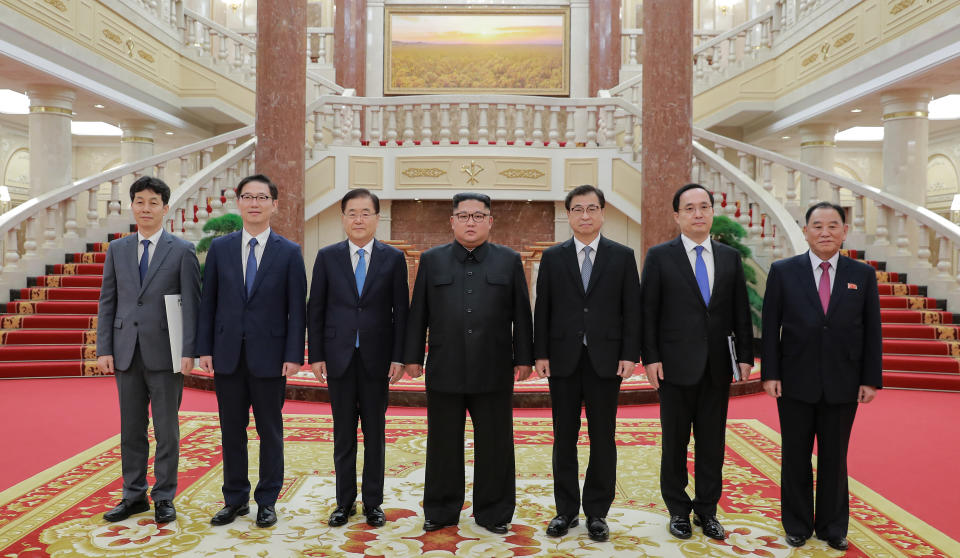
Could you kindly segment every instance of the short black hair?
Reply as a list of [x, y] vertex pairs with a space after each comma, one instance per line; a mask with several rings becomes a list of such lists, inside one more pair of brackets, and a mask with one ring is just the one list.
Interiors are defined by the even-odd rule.
[[713, 193], [708, 189], [702, 185], [694, 183], [689, 183], [677, 190], [673, 198], [672, 205], [674, 212], [679, 212], [680, 197], [687, 191], [698, 188], [707, 192], [711, 206], [715, 204], [714, 200]]
[[341, 200], [341, 212], [344, 214], [347, 203], [351, 200], [357, 198], [366, 197], [371, 200], [376, 214], [379, 214], [380, 210], [380, 201], [377, 196], [367, 189], [363, 188], [356, 188], [348, 191]]
[[572, 189], [566, 196], [564, 202], [566, 210], [570, 210], [572, 198], [579, 196], [588, 195], [592, 193], [596, 195], [599, 201], [600, 208], [605, 208], [605, 197], [602, 191], [596, 187], [588, 184], [584, 184]]
[[268, 186], [272, 200], [276, 200], [278, 197], [278, 188], [268, 177], [262, 174], [255, 174], [244, 178], [241, 180], [236, 188], [236, 194], [238, 198], [242, 193], [244, 186], [249, 183], [255, 181], [264, 183]]
[[150, 176], [142, 176], [133, 182], [130, 187], [130, 198], [133, 203], [135, 194], [144, 190], [150, 190], [161, 196], [164, 205], [168, 205], [169, 200], [171, 195], [171, 191], [168, 185], [162, 180], [158, 178]]
[[845, 224], [845, 217], [846, 217], [844, 208], [837, 204], [825, 201], [821, 201], [807, 208], [805, 216], [805, 224], [808, 224], [812, 213], [818, 209], [833, 209], [839, 214], [842, 223]]
[[489, 210], [491, 209], [491, 201], [490, 197], [484, 194], [472, 192], [464, 192], [453, 195], [453, 209], [456, 210], [461, 202], [472, 200], [479, 201], [483, 203], [485, 207]]

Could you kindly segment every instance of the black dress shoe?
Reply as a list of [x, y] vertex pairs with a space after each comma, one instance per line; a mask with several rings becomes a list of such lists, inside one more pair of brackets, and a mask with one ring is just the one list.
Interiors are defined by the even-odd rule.
[[592, 517], [588, 516], [586, 523], [589, 537], [593, 540], [599, 542], [603, 542], [609, 540], [609, 529], [604, 517]]
[[145, 512], [150, 510], [149, 503], [145, 500], [134, 501], [123, 499], [116, 507], [104, 513], [103, 517], [106, 521], [115, 522], [124, 520], [134, 514]]
[[448, 523], [430, 520], [431, 519], [426, 519], [423, 526], [424, 530], [428, 532], [435, 531], [447, 527], [457, 525], [457, 522], [452, 523]]
[[795, 548], [804, 546], [807, 540], [805, 537], [797, 535], [791, 535], [787, 534], [785, 538], [788, 545]]
[[369, 508], [365, 506], [363, 512], [366, 517], [367, 524], [373, 527], [382, 527], [385, 523], [385, 515], [380, 506]]
[[692, 534], [692, 529], [689, 518], [688, 516], [672, 515], [669, 522], [669, 531], [672, 536], [681, 539], [689, 539]]
[[155, 514], [155, 519], [158, 524], [170, 523], [176, 519], [176, 510], [171, 500], [160, 500], [154, 502]]
[[349, 506], [338, 506], [331, 514], [328, 520], [328, 525], [332, 527], [337, 527], [345, 525], [347, 522], [349, 517], [354, 516], [356, 512], [355, 506], [352, 502]]
[[821, 540], [825, 540], [830, 547], [836, 550], [841, 551], [847, 551], [849, 547], [849, 543], [845, 537], [839, 537], [824, 539], [817, 537]]
[[477, 524], [492, 533], [501, 535], [506, 534], [509, 530], [509, 524], [504, 522], [505, 523], [494, 523], [490, 524], [482, 523], [478, 521]]
[[277, 523], [277, 516], [273, 505], [258, 505], [258, 510], [256, 522], [257, 526], [262, 528], [269, 527]]
[[219, 511], [215, 514], [211, 520], [211, 524], [217, 526], [225, 525], [233, 522], [237, 516], [246, 516], [249, 512], [249, 508], [247, 504], [240, 506], [234, 506], [226, 505]]
[[712, 539], [719, 540], [724, 540], [726, 537], [725, 531], [723, 527], [714, 515], [707, 516], [699, 514], [695, 514], [694, 519], [694, 524], [702, 528], [704, 535]]
[[555, 537], [560, 537], [565, 536], [568, 532], [569, 528], [577, 526], [579, 522], [578, 516], [558, 515], [550, 521], [546, 531], [548, 536]]

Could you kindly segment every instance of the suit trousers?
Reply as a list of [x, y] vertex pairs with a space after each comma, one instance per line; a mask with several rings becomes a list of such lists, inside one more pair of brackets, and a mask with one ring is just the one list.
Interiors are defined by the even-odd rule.
[[252, 405], [256, 428], [260, 440], [259, 461], [259, 480], [254, 493], [255, 500], [259, 506], [274, 505], [282, 488], [284, 468], [282, 408], [284, 403], [286, 380], [284, 376], [264, 378], [252, 375], [247, 365], [245, 348], [241, 347], [239, 362], [233, 374], [214, 374], [222, 441], [224, 483], [222, 488], [225, 504], [236, 507], [247, 504], [251, 485], [248, 476], [248, 439], [249, 413]]
[[456, 525], [463, 505], [465, 493], [464, 442], [466, 412], [469, 411], [474, 430], [474, 469], [473, 512], [476, 523], [487, 525], [511, 522], [515, 507], [515, 461], [513, 439], [512, 390], [481, 393], [448, 393], [427, 389], [427, 410], [428, 426], [425, 483], [423, 501], [425, 519]]
[[549, 385], [551, 397], [554, 436], [553, 457], [554, 492], [557, 515], [578, 516], [581, 503], [579, 479], [578, 443], [581, 424], [581, 407], [585, 405], [590, 445], [589, 460], [585, 477], [582, 502], [584, 513], [589, 517], [605, 517], [615, 497], [617, 457], [615, 438], [618, 399], [621, 380], [619, 376], [604, 378], [597, 375], [591, 363], [587, 346], [584, 346], [573, 374], [567, 377], [549, 377]]
[[[722, 490], [722, 468], [724, 459], [726, 422], [729, 398], [729, 384], [716, 385], [706, 370], [699, 382], [691, 386], [683, 386], [661, 381], [659, 392], [662, 439], [661, 477], [660, 482], [662, 497], [671, 515], [689, 516], [691, 510], [706, 516], [714, 516]], [[695, 462], [694, 468], [695, 496], [692, 501], [686, 491], [688, 480], [687, 458], [691, 426], [693, 430]]]
[[155, 437], [157, 442], [154, 466], [155, 483], [151, 493], [153, 501], [172, 500], [176, 494], [180, 439], [178, 413], [182, 398], [183, 376], [170, 370], [154, 371], [148, 370], [144, 364], [138, 342], [129, 369], [115, 372], [119, 399], [121, 426], [121, 457], [123, 484], [123, 498], [136, 501], [146, 499], [148, 487], [147, 476], [149, 445], [147, 432], [149, 424], [148, 409], [152, 409]]
[[[781, 484], [782, 523], [786, 534], [808, 537], [814, 532], [823, 540], [847, 536], [849, 515], [849, 501], [847, 467], [847, 451], [853, 424], [858, 406], [857, 402], [836, 404], [827, 403], [822, 399], [817, 403], [808, 403], [786, 397], [780, 397], [777, 402], [782, 434], [782, 461]], [[816, 506], [814, 511], [812, 456], [815, 438], [818, 448], [816, 494]]]
[[357, 497], [356, 476], [357, 428], [359, 419], [363, 435], [362, 501], [365, 508], [380, 506], [383, 501], [385, 454], [385, 414], [388, 402], [389, 384], [386, 376], [375, 379], [368, 378], [358, 348], [354, 353], [345, 375], [340, 378], [327, 378], [334, 426], [334, 462], [336, 474], [336, 497], [338, 506], [351, 506]]

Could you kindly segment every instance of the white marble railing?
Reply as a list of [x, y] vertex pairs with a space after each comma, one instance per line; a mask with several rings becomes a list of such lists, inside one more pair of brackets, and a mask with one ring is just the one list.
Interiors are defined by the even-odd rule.
[[326, 65], [332, 63], [332, 56], [334, 33], [334, 28], [330, 27], [307, 27], [307, 48], [306, 59], [308, 66], [313, 64]]
[[495, 145], [504, 146], [617, 148], [636, 156], [638, 147], [633, 131], [640, 117], [638, 108], [622, 98], [558, 98], [500, 95], [430, 95], [374, 98], [345, 96], [322, 96], [307, 107], [308, 127], [313, 129], [313, 137], [308, 139], [315, 155], [333, 145], [396, 147], [463, 145]]
[[695, 86], [703, 87], [727, 79], [729, 73], [735, 70], [742, 70], [748, 63], [757, 61], [763, 54], [767, 54], [773, 47], [775, 38], [780, 28], [781, 19], [776, 8], [746, 22], [703, 43], [694, 49], [693, 57]]
[[[178, 194], [186, 188], [193, 193], [187, 196], [187, 200], [210, 200], [213, 215], [223, 211], [220, 195], [220, 189], [232, 190], [222, 184], [232, 185], [230, 173], [248, 163], [236, 162], [227, 165], [225, 184], [223, 172], [214, 175], [210, 181], [197, 180], [196, 174], [211, 166], [214, 149], [225, 147], [232, 153], [239, 139], [253, 134], [254, 128], [250, 126], [138, 161], [62, 186], [24, 203], [0, 216], [0, 240], [3, 246], [0, 279], [22, 270], [29, 264], [43, 265], [42, 252], [61, 250], [87, 239], [90, 231], [122, 222], [132, 222], [127, 209], [126, 192], [121, 192], [121, 182], [125, 185], [142, 176], [149, 175], [160, 177]], [[100, 189], [109, 183], [109, 195], [106, 204], [99, 203]], [[201, 227], [207, 216], [201, 212], [196, 216]], [[85, 214], [79, 215], [81, 204], [87, 202]], [[230, 208], [229, 192], [226, 207]]]
[[[643, 30], [639, 28], [624, 28], [621, 30], [622, 44], [622, 65], [627, 66], [639, 65], [642, 60], [642, 42]], [[719, 35], [719, 32], [713, 31], [697, 30], [693, 32], [694, 48], [707, 41]]]
[[239, 76], [242, 80], [253, 81], [256, 75], [256, 42], [189, 9], [184, 9], [181, 25], [183, 42], [186, 47], [195, 49], [200, 57], [212, 63], [214, 67], [228, 75]]

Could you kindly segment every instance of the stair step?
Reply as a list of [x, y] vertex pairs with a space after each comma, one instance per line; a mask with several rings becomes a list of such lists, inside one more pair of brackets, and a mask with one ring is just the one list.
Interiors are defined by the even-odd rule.
[[72, 361], [49, 361], [27, 362], [0, 362], [0, 378], [37, 378], [93, 376], [100, 375], [95, 360], [74, 360]]
[[960, 375], [950, 374], [931, 374], [912, 372], [888, 372], [884, 371], [883, 376], [884, 388], [915, 389], [949, 391], [960, 391]]
[[19, 362], [35, 362], [40, 360], [49, 361], [62, 361], [66, 360], [75, 361], [79, 359], [96, 359], [95, 345], [77, 345], [10, 345], [0, 346], [0, 362], [4, 363]]
[[883, 283], [878, 285], [878, 291], [880, 296], [926, 296], [926, 286], [910, 285], [899, 283]]
[[935, 340], [949, 340], [960, 339], [960, 329], [955, 325], [938, 325], [916, 324], [888, 323], [882, 323], [882, 334], [885, 339], [912, 339]]
[[94, 344], [96, 340], [96, 330], [72, 329], [18, 329], [0, 332], [0, 344], [7, 345], [31, 345]]
[[12, 314], [79, 314], [91, 316], [95, 316], [98, 311], [98, 301], [56, 301], [15, 301], [6, 303], [6, 312]]
[[929, 340], [907, 339], [888, 339], [884, 338], [882, 342], [882, 350], [884, 355], [919, 355], [960, 357], [960, 341]]
[[907, 283], [907, 274], [903, 273], [887, 271], [877, 271], [876, 273], [878, 283]]
[[84, 330], [97, 329], [97, 316], [66, 314], [27, 315], [13, 314], [0, 314], [0, 328], [6, 330], [23, 328], [28, 329], [73, 329]]
[[100, 263], [85, 264], [73, 263], [66, 263], [62, 264], [46, 264], [46, 275], [95, 275], [102, 276], [104, 264]]
[[913, 310], [881, 309], [881, 323], [887, 323], [908, 324], [906, 323], [919, 324], [935, 325], [944, 324], [955, 324], [960, 323], [960, 315], [938, 310]]
[[27, 277], [27, 287], [70, 287], [93, 288], [100, 288], [102, 284], [102, 276], [96, 275], [45, 275], [34, 277]]
[[31, 288], [10, 289], [10, 297], [11, 301], [17, 300], [32, 301], [82, 301], [99, 300], [100, 292], [100, 288], [74, 287], [29, 287]]
[[880, 309], [899, 309], [918, 310], [931, 309], [946, 310], [946, 301], [927, 297], [910, 296], [880, 295]]
[[882, 360], [882, 369], [886, 371], [907, 372], [917, 372], [951, 374], [955, 374], [960, 375], [960, 362], [957, 358], [942, 356], [904, 355], [888, 355], [884, 354]]
[[85, 252], [83, 253], [71, 253], [65, 254], [65, 263], [82, 263], [86, 264], [95, 263], [105, 263], [106, 252]]

